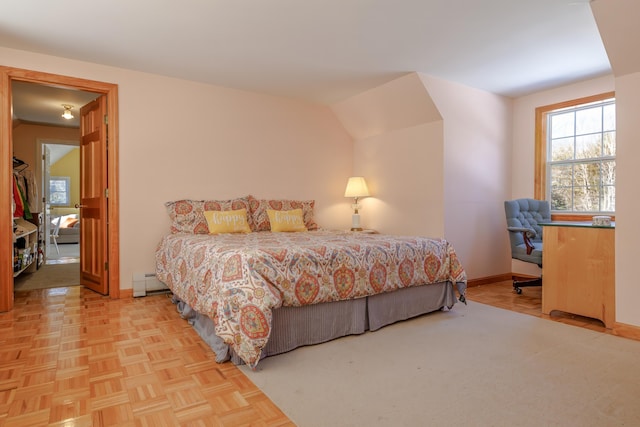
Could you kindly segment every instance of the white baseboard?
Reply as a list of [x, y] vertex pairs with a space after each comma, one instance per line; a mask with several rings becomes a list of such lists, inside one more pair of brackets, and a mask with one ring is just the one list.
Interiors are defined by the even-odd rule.
[[133, 297], [143, 297], [150, 293], [163, 292], [169, 291], [169, 289], [164, 283], [157, 279], [156, 275], [153, 273], [134, 273], [133, 278]]

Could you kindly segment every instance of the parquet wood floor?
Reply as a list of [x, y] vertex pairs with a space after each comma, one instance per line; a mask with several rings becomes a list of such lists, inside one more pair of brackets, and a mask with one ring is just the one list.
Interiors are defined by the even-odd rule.
[[542, 314], [542, 287], [526, 287], [522, 288], [522, 294], [518, 295], [513, 290], [512, 281], [503, 281], [485, 285], [475, 286], [467, 288], [467, 298], [470, 300], [505, 309], [585, 328], [601, 332], [610, 333], [613, 331], [606, 329], [601, 321], [594, 319], [562, 312], [554, 311], [549, 315]]
[[[167, 295], [148, 296], [144, 298], [113, 300], [98, 295], [80, 286], [16, 292], [14, 311], [0, 314], [0, 426], [291, 426], [295, 425], [232, 363], [216, 364], [214, 353], [179, 315]], [[521, 295], [514, 294], [510, 281], [468, 288], [469, 300], [608, 333], [600, 321], [562, 313], [546, 316], [541, 314], [541, 287], [524, 288]]]
[[232, 363], [216, 364], [214, 353], [185, 321], [180, 318], [166, 294], [136, 299], [111, 300], [77, 286], [15, 293], [15, 310], [0, 315], [0, 426], [7, 426], [266, 426], [291, 426], [295, 425]]

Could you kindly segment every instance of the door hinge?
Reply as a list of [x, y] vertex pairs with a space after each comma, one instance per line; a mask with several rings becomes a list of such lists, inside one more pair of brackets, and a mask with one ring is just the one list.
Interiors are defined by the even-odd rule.
[[107, 125], [108, 125], [108, 115], [105, 114], [104, 117], [104, 124]]
[[105, 198], [108, 198], [109, 196], [109, 190], [107, 187], [104, 191]]
[[105, 262], [104, 267], [105, 267], [105, 271], [108, 271], [108, 262]]

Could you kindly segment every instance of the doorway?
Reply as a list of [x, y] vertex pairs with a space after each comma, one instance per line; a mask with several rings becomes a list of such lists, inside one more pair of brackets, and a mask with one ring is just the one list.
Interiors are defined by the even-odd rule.
[[[14, 272], [14, 292], [75, 286], [80, 285], [80, 212], [76, 206], [79, 202], [80, 168], [78, 140], [55, 140], [44, 138], [37, 138], [35, 145], [36, 161], [27, 168], [35, 175], [35, 192], [42, 200], [29, 200], [29, 206], [32, 218], [37, 217], [40, 228], [38, 239], [38, 256], [36, 268], [29, 268], [16, 276]], [[20, 150], [16, 150], [16, 145], [29, 145], [29, 141], [24, 140], [25, 133], [39, 135], [60, 130], [48, 123], [34, 124], [20, 123], [14, 129], [14, 155], [25, 152], [24, 147]], [[29, 115], [20, 110], [20, 102], [15, 102], [14, 113], [17, 117], [26, 117]], [[14, 101], [25, 94], [19, 90], [14, 90]]]
[[[36, 175], [41, 177], [43, 225], [44, 223], [43, 235], [48, 236], [43, 243], [44, 263], [49, 265], [70, 264], [78, 264], [80, 260], [80, 213], [79, 208], [80, 164], [79, 153], [80, 149], [78, 141], [60, 141], [43, 139], [37, 141], [37, 158], [43, 159], [38, 164], [40, 170], [36, 170]], [[79, 276], [76, 271], [75, 277]]]
[[[117, 85], [33, 71], [0, 66], [1, 79], [0, 94], [0, 162], [3, 166], [0, 170], [0, 185], [4, 188], [10, 188], [12, 180], [10, 162], [12, 155], [12, 118], [11, 114], [12, 98], [11, 85], [12, 81], [29, 82], [49, 86], [92, 92], [106, 97], [106, 109], [109, 119], [109, 147], [104, 149], [104, 155], [107, 160], [108, 172], [107, 170], [108, 196], [104, 221], [108, 226], [106, 233], [107, 239], [103, 262], [106, 272], [106, 283], [108, 287], [108, 295], [112, 298], [120, 298], [119, 269], [119, 249], [118, 182], [118, 108]], [[10, 311], [13, 307], [12, 235], [11, 197], [0, 197], [0, 312]]]

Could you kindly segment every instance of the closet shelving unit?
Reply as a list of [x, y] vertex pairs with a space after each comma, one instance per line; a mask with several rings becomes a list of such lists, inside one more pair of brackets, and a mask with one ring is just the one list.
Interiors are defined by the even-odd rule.
[[14, 258], [13, 262], [14, 278], [25, 271], [31, 272], [35, 272], [38, 267], [37, 263], [38, 257], [38, 227], [34, 224], [21, 218], [17, 218], [13, 221], [17, 228], [14, 231]]
[[[32, 213], [34, 219], [28, 220], [21, 218], [14, 218], [13, 223], [13, 276], [14, 278], [24, 272], [35, 272], [39, 267], [40, 262], [39, 251], [42, 240], [41, 229], [42, 219], [39, 213]], [[23, 161], [14, 157], [13, 160], [13, 168], [15, 172], [21, 172], [30, 166]]]

